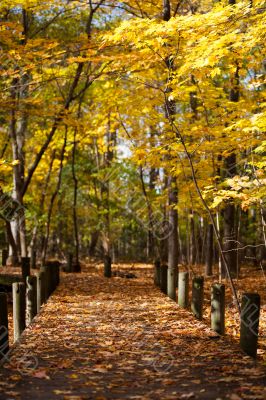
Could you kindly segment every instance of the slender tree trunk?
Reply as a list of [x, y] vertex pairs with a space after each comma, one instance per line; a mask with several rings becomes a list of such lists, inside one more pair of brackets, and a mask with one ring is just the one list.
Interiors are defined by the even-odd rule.
[[74, 139], [72, 151], [72, 175], [74, 184], [73, 203], [73, 215], [74, 235], [74, 241], [75, 261], [75, 265], [78, 266], [79, 264], [79, 233], [77, 215], [77, 204], [78, 184], [78, 180], [76, 174], [75, 165], [76, 159], [77, 143], [76, 136], [77, 132], [75, 129], [74, 134]]
[[176, 299], [176, 288], [178, 268], [178, 214], [176, 208], [178, 201], [178, 191], [177, 187], [176, 178], [172, 177], [169, 177], [169, 225], [168, 248], [168, 275], [167, 292], [168, 296], [174, 300]]
[[97, 229], [97, 231], [93, 231], [91, 234], [91, 237], [89, 247], [89, 256], [93, 257], [94, 255], [95, 257], [95, 252], [97, 244], [99, 237], [100, 233]]
[[14, 239], [10, 223], [9, 221], [6, 221], [6, 229], [7, 239], [10, 246], [12, 250], [12, 265], [16, 266], [18, 262], [18, 255], [17, 251], [18, 251], [16, 243]]
[[213, 226], [212, 224], [208, 224], [207, 228], [206, 243], [206, 253], [205, 268], [205, 272], [206, 276], [211, 276], [213, 273]]
[[[105, 211], [105, 219], [103, 235], [103, 241], [104, 257], [111, 257], [111, 243], [110, 220], [110, 203], [109, 199], [110, 195], [110, 180], [108, 176], [107, 179], [102, 183], [101, 188], [102, 203]], [[104, 157], [104, 168], [109, 169], [112, 165], [114, 157], [114, 148], [116, 141], [116, 131], [110, 131], [111, 127], [110, 126], [110, 120], [108, 124], [108, 129], [106, 137], [107, 139], [107, 151]]]
[[[168, 261], [168, 237], [165, 235], [164, 234], [162, 238], [156, 231], [156, 236], [157, 234], [159, 238], [160, 256], [161, 260], [163, 263], [167, 263]], [[166, 204], [163, 204], [162, 209], [163, 221], [168, 221], [168, 212]], [[166, 191], [168, 186], [168, 179], [166, 174], [164, 170], [164, 182], [163, 191]]]
[[[43, 216], [44, 212], [45, 199], [46, 199], [48, 187], [50, 182], [53, 167], [54, 159], [55, 161], [56, 152], [57, 151], [53, 150], [50, 160], [50, 162], [44, 185], [42, 190], [40, 202], [40, 216]], [[44, 251], [45, 241], [45, 237], [44, 228], [45, 227], [41, 226], [40, 231], [40, 254], [42, 255]], [[33, 236], [31, 244], [31, 248], [33, 248], [36, 246], [38, 233], [38, 226], [37, 226], [35, 231], [35, 235]]]
[[[230, 202], [225, 207], [223, 211], [223, 248], [225, 257], [229, 270], [231, 271], [232, 277], [236, 277], [237, 273], [237, 253], [236, 249], [237, 245], [236, 238], [236, 227], [235, 208], [234, 204]], [[237, 154], [233, 153], [224, 160], [225, 168], [225, 177], [228, 178], [232, 177], [237, 174], [236, 163], [236, 155]], [[226, 272], [224, 266], [222, 266], [222, 276], [226, 278]]]
[[48, 246], [50, 234], [50, 227], [53, 208], [54, 203], [59, 191], [61, 184], [63, 166], [63, 162], [65, 153], [65, 149], [67, 141], [67, 129], [66, 127], [65, 132], [64, 142], [63, 144], [60, 157], [60, 163], [57, 180], [57, 184], [55, 190], [52, 195], [51, 197], [49, 206], [48, 211], [46, 227], [46, 232], [43, 249], [42, 256], [42, 265], [44, 265], [45, 264]]
[[[226, 204], [223, 215], [224, 217], [224, 246], [225, 258], [232, 277], [237, 277], [237, 254], [236, 250], [237, 245], [236, 238], [237, 235], [236, 230], [235, 211], [235, 207], [233, 203]], [[229, 100], [233, 102], [238, 102], [240, 97], [240, 93], [239, 86], [240, 82], [239, 71], [239, 67], [237, 63], [234, 75], [231, 80], [231, 87], [229, 96]], [[225, 178], [230, 178], [234, 176], [237, 172], [236, 163], [237, 161], [235, 152], [225, 158], [224, 162], [225, 174]], [[223, 277], [226, 277], [226, 272], [225, 267], [226, 266], [222, 265], [222, 273]], [[229, 0], [229, 4], [231, 5], [235, 4], [235, 0]]]
[[[21, 205], [20, 210], [11, 223], [11, 227], [18, 249], [19, 254], [22, 258], [27, 256], [26, 226], [25, 217], [25, 210], [23, 206], [23, 190], [25, 175], [25, 138], [28, 122], [28, 113], [23, 101], [28, 98], [29, 92], [30, 75], [22, 70], [18, 70], [20, 77], [14, 79], [11, 91], [11, 100], [13, 104], [12, 106], [11, 117], [10, 134], [12, 146], [13, 160], [20, 162], [14, 166], [13, 173], [13, 198]], [[29, 28], [28, 13], [26, 10], [22, 9], [23, 38], [21, 41], [22, 46], [27, 44]]]
[[[155, 241], [153, 213], [152, 206], [147, 192], [143, 175], [143, 170], [141, 165], [139, 169], [140, 174], [141, 184], [143, 195], [144, 195], [148, 211], [148, 223], [147, 244], [147, 257], [148, 259], [153, 255], [155, 254], [155, 249], [154, 247], [156, 243]], [[154, 189], [154, 187], [151, 174], [150, 175], [150, 180], [149, 185], [150, 189]]]
[[[168, 296], [174, 300], [176, 300], [176, 285], [177, 281], [176, 277], [178, 272], [178, 227], [177, 228], [178, 220], [178, 216], [176, 207], [178, 202], [178, 193], [176, 177], [170, 176], [168, 179], [168, 190], [169, 212], [169, 223], [168, 246], [168, 269], [167, 292]], [[163, 21], [169, 21], [171, 17], [171, 7], [170, 0], [163, 0]], [[174, 101], [167, 98], [167, 103], [165, 111], [169, 118], [173, 118], [176, 112], [176, 105]], [[168, 57], [165, 62], [169, 71], [169, 84], [171, 84], [171, 74], [173, 69], [172, 60]], [[171, 87], [169, 86], [167, 91], [171, 92]]]
[[196, 252], [197, 254], [196, 247], [196, 243], [195, 224], [194, 213], [192, 210], [190, 213], [190, 242], [189, 246], [190, 250], [190, 264], [193, 265], [195, 264], [196, 258]]

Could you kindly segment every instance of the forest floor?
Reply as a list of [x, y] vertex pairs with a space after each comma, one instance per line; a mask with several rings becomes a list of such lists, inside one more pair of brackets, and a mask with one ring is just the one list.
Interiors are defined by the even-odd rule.
[[[6, 363], [0, 368], [0, 399], [6, 400], [19, 399], [65, 400], [146, 399], [229, 399], [233, 400], [246, 399], [265, 399], [266, 370], [261, 362], [256, 362], [242, 352], [237, 344], [227, 335], [224, 339], [218, 336], [208, 328], [208, 306], [205, 311], [205, 320], [201, 322], [196, 320], [189, 311], [180, 308], [152, 285], [152, 269], [146, 265], [119, 265], [120, 270], [129, 270], [136, 275], [136, 279], [128, 279], [121, 277], [103, 278], [101, 266], [87, 265], [80, 274], [63, 274], [60, 285], [31, 324], [24, 332], [18, 344], [14, 345]], [[233, 328], [237, 331], [235, 319], [231, 317]], [[208, 279], [205, 286], [208, 295]], [[265, 352], [261, 346], [261, 355]]]

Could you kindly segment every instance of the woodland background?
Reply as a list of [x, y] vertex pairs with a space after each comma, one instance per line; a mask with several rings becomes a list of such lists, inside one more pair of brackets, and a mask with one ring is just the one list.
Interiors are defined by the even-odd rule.
[[[241, 264], [253, 263], [262, 273], [265, 256], [266, 109], [265, 8], [264, 1], [158, 1], [123, 1], [93, 0], [65, 1], [3, 0], [0, 6], [0, 126], [1, 215], [0, 228], [1, 248], [9, 246], [9, 263], [17, 264], [19, 259], [37, 251], [37, 256], [43, 265], [48, 257], [66, 258], [68, 252], [74, 253], [76, 263], [84, 256], [102, 257], [107, 254], [115, 260], [152, 260], [158, 257], [167, 262], [172, 274], [177, 264], [206, 264], [206, 275], [212, 274], [212, 266], [218, 263], [220, 275], [226, 275], [226, 265], [234, 278], [239, 273]], [[224, 251], [219, 257], [219, 243]]]

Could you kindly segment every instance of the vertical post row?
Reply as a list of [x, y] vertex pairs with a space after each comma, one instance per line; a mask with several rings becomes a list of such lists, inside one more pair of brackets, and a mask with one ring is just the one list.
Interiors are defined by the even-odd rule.
[[8, 326], [8, 311], [7, 298], [7, 294], [5, 293], [0, 293], [0, 359], [4, 358], [5, 354], [7, 354], [9, 350]]
[[225, 331], [225, 285], [223, 284], [213, 284], [211, 290], [211, 327], [213, 330], [221, 335], [224, 335]]
[[22, 278], [24, 283], [26, 284], [26, 280], [27, 276], [31, 275], [30, 274], [30, 258], [28, 257], [23, 257], [21, 258], [22, 274]]
[[189, 304], [189, 273], [187, 272], [179, 272], [178, 287], [178, 302], [179, 306], [183, 308], [187, 308]]
[[168, 270], [168, 266], [166, 264], [162, 264], [160, 270], [160, 288], [163, 293], [167, 294], [167, 284]]
[[241, 315], [240, 338], [240, 344], [241, 348], [245, 351], [245, 353], [255, 358], [257, 354], [258, 330], [259, 326], [260, 306], [260, 298], [259, 294], [255, 293], [244, 293], [242, 298], [241, 307]]
[[112, 276], [111, 263], [112, 261], [110, 256], [108, 255], [106, 255], [104, 259], [104, 277], [112, 278], [110, 277]]
[[37, 285], [37, 280], [36, 276], [27, 276], [26, 281], [26, 322], [27, 326], [30, 324], [37, 313], [37, 297], [36, 293]]
[[156, 259], [154, 263], [154, 285], [156, 286], [160, 286], [160, 265], [161, 267], [160, 259]]
[[203, 311], [204, 291], [204, 278], [201, 276], [197, 277], [194, 277], [192, 281], [192, 296], [191, 309], [193, 314], [197, 319], [201, 320], [203, 316]]
[[25, 284], [21, 282], [17, 282], [12, 284], [13, 300], [13, 312], [14, 334], [14, 341], [16, 342], [19, 338], [25, 328]]

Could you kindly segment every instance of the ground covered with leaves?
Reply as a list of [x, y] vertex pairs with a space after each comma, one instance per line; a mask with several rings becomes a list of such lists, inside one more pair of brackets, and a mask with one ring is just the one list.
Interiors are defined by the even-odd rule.
[[176, 304], [165, 296], [152, 284], [151, 271], [147, 266], [136, 266], [132, 269], [137, 278], [129, 279], [120, 275], [109, 279], [102, 277], [102, 268], [87, 267], [81, 274], [69, 274], [62, 277], [60, 285], [31, 325], [23, 334], [19, 343], [15, 345], [8, 360], [0, 370], [0, 399], [59, 399], [71, 400], [90, 399], [100, 400], [109, 399], [212, 399], [265, 399], [265, 368], [241, 352], [238, 345], [218, 336], [209, 329], [207, 325], [196, 320], [189, 311], [180, 309]]
[[[258, 266], [243, 265], [238, 278], [233, 280], [237, 291], [239, 302], [241, 305], [241, 298], [244, 293], [259, 293], [261, 300], [258, 346], [258, 360], [259, 360], [266, 365], [266, 277], [264, 269]], [[222, 281], [225, 286], [226, 297], [225, 300], [225, 326], [227, 339], [239, 343], [240, 335], [240, 317], [235, 302], [233, 301], [232, 292], [228, 280], [224, 279]], [[214, 268], [213, 275], [204, 278], [204, 308], [203, 319], [206, 324], [210, 326], [211, 302], [211, 285], [219, 281], [218, 270], [217, 264]], [[190, 280], [195, 275], [204, 275], [204, 271], [205, 267], [202, 265], [196, 265], [194, 266], [181, 266], [179, 270], [187, 270], [190, 274]], [[191, 284], [190, 286], [190, 300], [191, 298]]]

